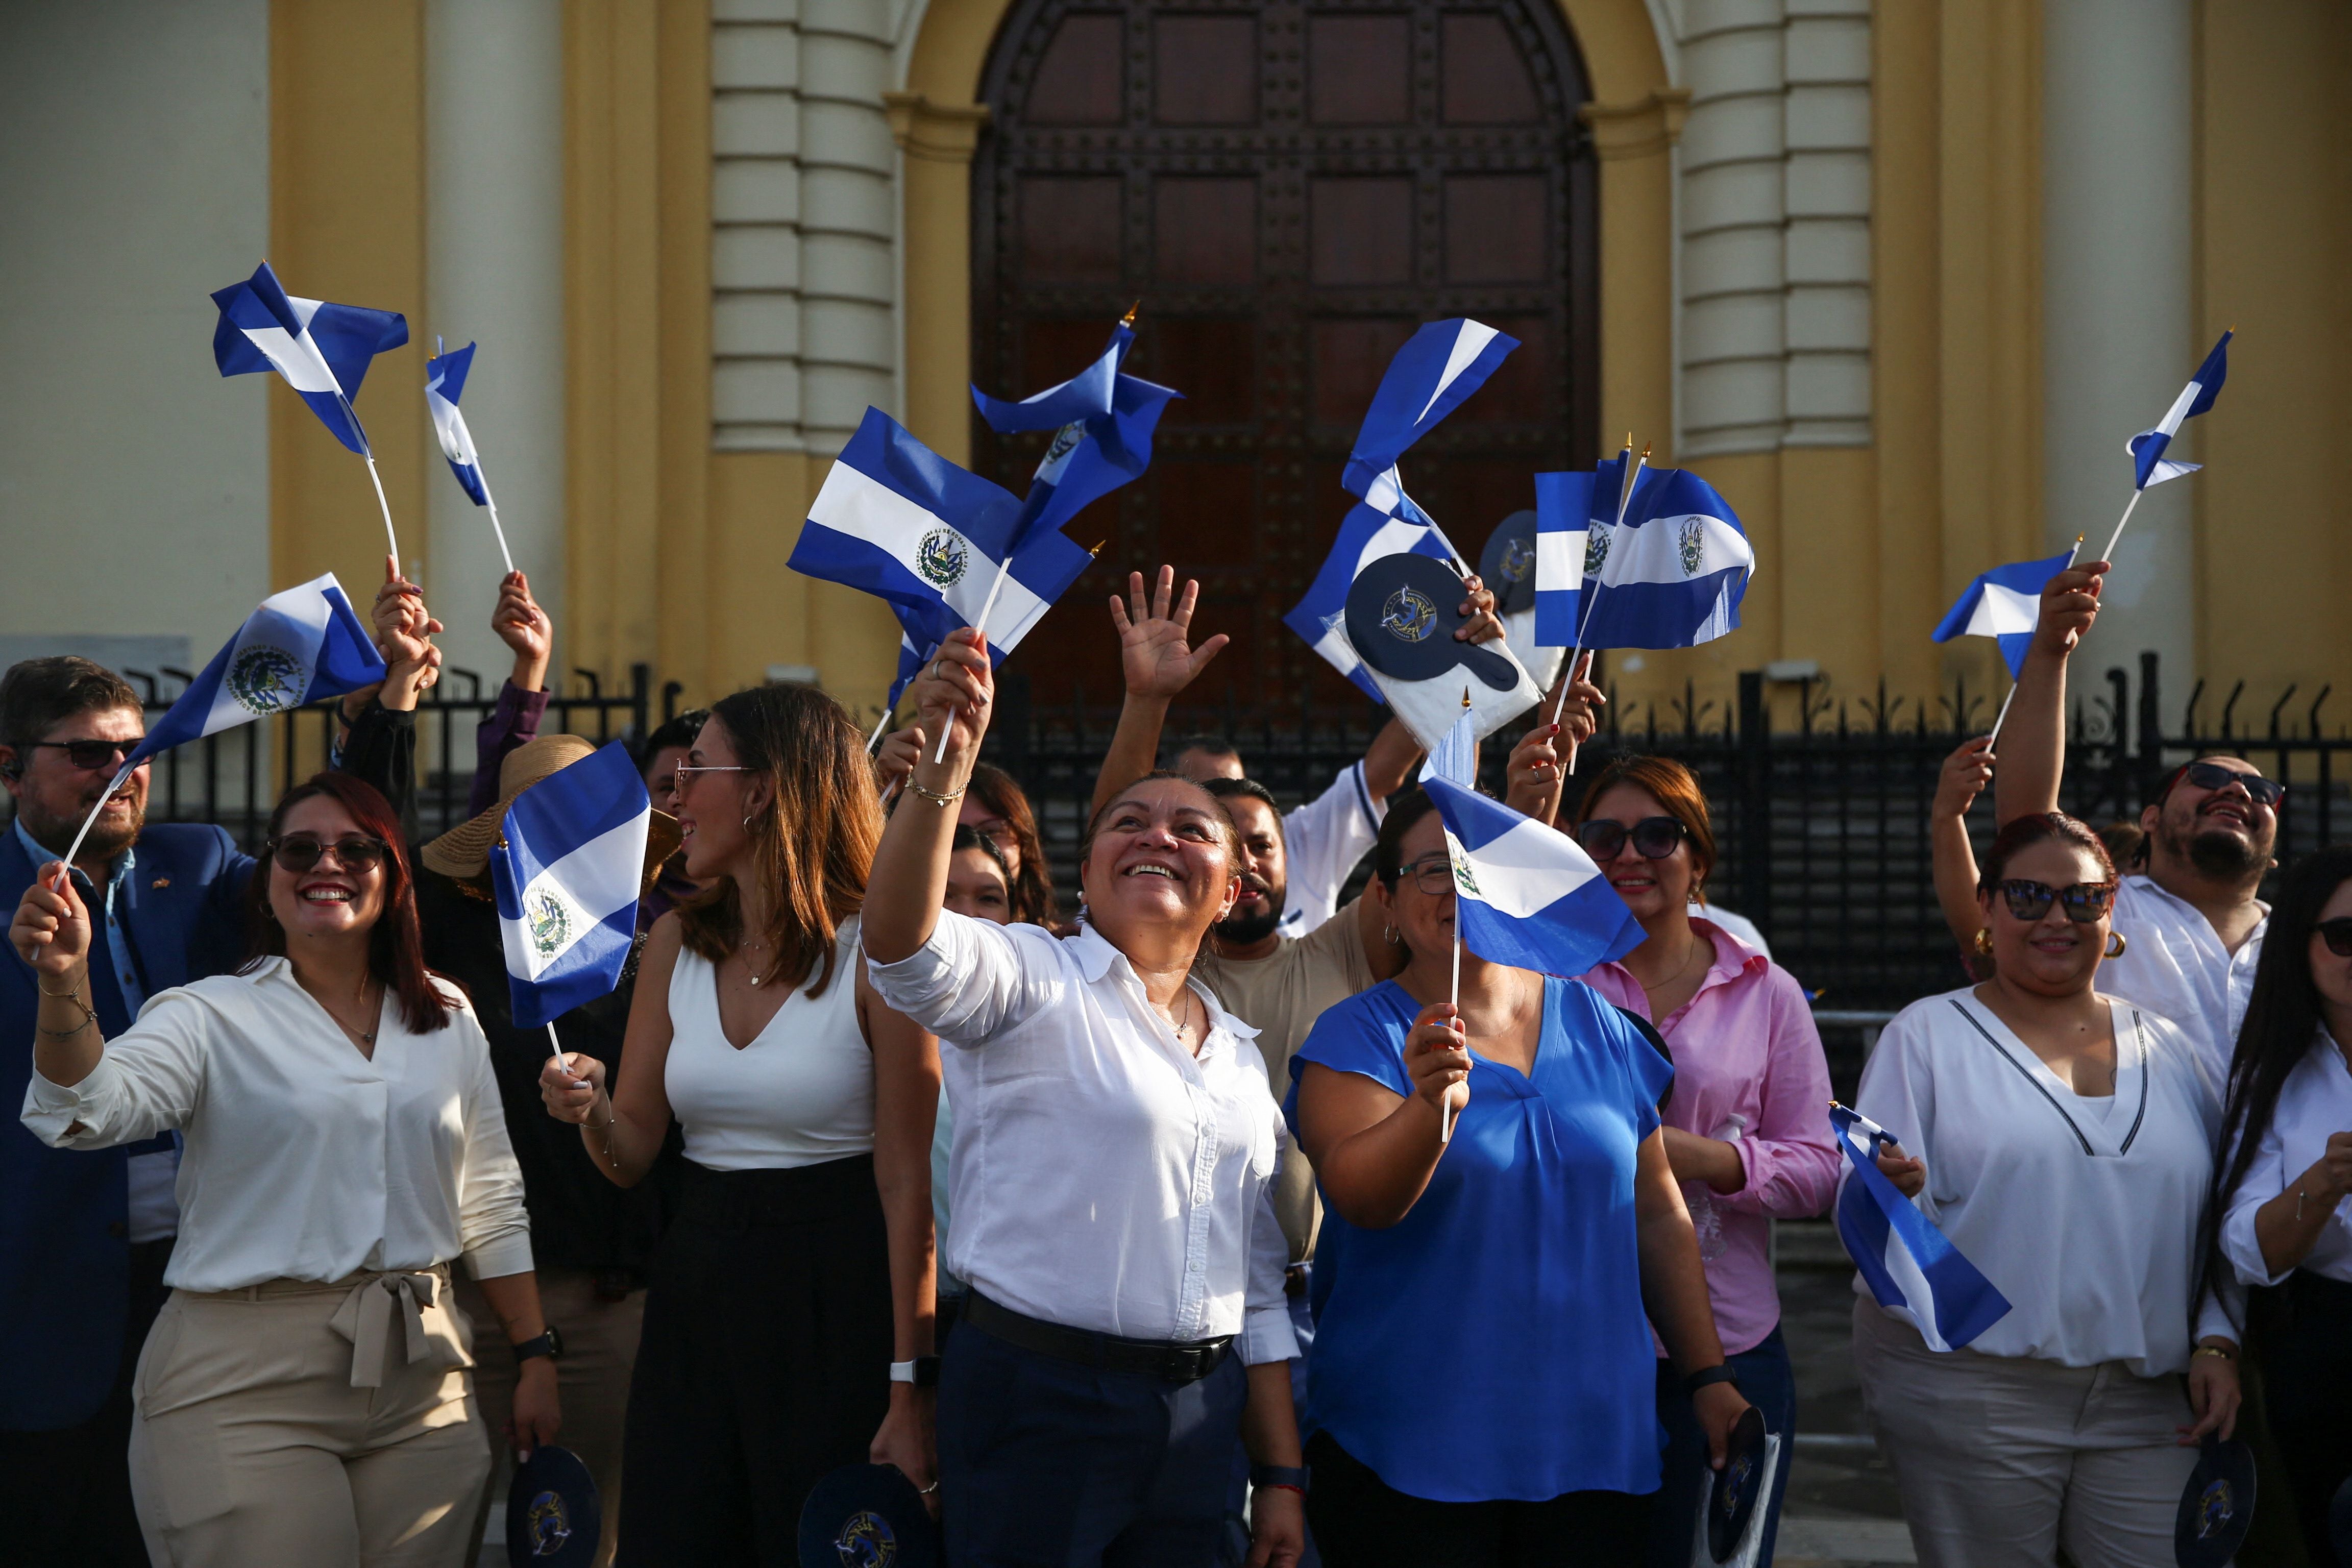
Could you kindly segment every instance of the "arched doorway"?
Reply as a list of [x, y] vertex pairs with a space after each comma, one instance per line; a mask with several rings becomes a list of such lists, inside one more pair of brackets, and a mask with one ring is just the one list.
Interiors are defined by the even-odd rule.
[[[1505, 513], [1532, 504], [1531, 473], [1593, 459], [1599, 363], [1594, 163], [1575, 118], [1589, 95], [1582, 63], [1549, 0], [1206, 3], [1190, 0], [1017, 0], [999, 33], [982, 82], [992, 120], [972, 167], [974, 375], [985, 387], [1019, 396], [1073, 373], [1098, 352], [1109, 322], [1139, 298], [1139, 343], [1129, 368], [1186, 393], [1163, 419], [1150, 472], [1069, 526], [1079, 543], [1109, 541], [1099, 563], [1032, 635], [1018, 659], [1040, 701], [1117, 696], [1103, 599], [1131, 568], [1169, 561], [1203, 584], [1198, 626], [1235, 639], [1192, 697], [1248, 705], [1361, 700], [1279, 623], [1319, 565], [1349, 500], [1338, 477], [1388, 357], [1422, 321], [1466, 313], [1503, 329], [1524, 343], [1485, 388], [1404, 460], [1407, 486], [1470, 552]], [[1025, 488], [1044, 437], [998, 437], [974, 419], [973, 467], [1018, 492]]]

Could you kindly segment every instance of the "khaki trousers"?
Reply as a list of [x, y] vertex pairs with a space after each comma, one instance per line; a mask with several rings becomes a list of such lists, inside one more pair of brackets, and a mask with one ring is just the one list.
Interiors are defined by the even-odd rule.
[[446, 1267], [423, 1274], [361, 1274], [331, 1283], [282, 1280], [211, 1296], [174, 1290], [148, 1338], [133, 1383], [130, 1463], [132, 1494], [152, 1560], [176, 1568], [253, 1568], [266, 1564], [362, 1564], [369, 1568], [444, 1568], [460, 1555], [488, 1469], [485, 1431], [469, 1393], [470, 1330], [448, 1300]]
[[2171, 1568], [2177, 1504], [2199, 1455], [2174, 1443], [2175, 1428], [2190, 1421], [2185, 1392], [2178, 1376], [2138, 1377], [2119, 1362], [2077, 1368], [2030, 1358], [1930, 1352], [1915, 1331], [1858, 1297], [1853, 1316], [1854, 1363], [1865, 1415], [1889, 1460], [1922, 1568], [2052, 1568], [2061, 1545], [2077, 1568]]
[[[580, 1458], [595, 1482], [600, 1500], [602, 1538], [595, 1568], [609, 1568], [618, 1539], [624, 1422], [644, 1315], [645, 1290], [636, 1289], [617, 1301], [599, 1300], [593, 1271], [541, 1268], [537, 1277], [543, 1315], [562, 1333], [565, 1352], [557, 1364], [562, 1425], [556, 1441]], [[492, 1453], [491, 1482], [481, 1512], [486, 1518], [489, 1500], [504, 1498], [514, 1473], [513, 1454], [506, 1436], [517, 1370], [495, 1313], [475, 1282], [466, 1277], [456, 1286], [458, 1306], [471, 1318], [475, 1344], [484, 1347], [474, 1371], [475, 1388]], [[470, 1568], [474, 1559], [470, 1553], [454, 1561]]]

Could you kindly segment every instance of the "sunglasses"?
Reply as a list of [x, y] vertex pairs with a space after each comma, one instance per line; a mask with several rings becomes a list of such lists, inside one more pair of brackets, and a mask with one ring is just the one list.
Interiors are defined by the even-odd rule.
[[331, 852], [342, 870], [362, 875], [381, 865], [388, 851], [387, 844], [379, 839], [353, 835], [344, 837], [329, 845], [314, 836], [299, 835], [273, 841], [268, 847], [278, 867], [298, 875], [313, 869]]
[[1630, 837], [1638, 854], [1654, 861], [1669, 858], [1689, 835], [1682, 821], [1667, 815], [1643, 819], [1630, 827], [1611, 819], [1591, 819], [1578, 825], [1574, 832], [1577, 842], [1596, 863], [1604, 863], [1618, 857]]
[[2330, 952], [2339, 957], [2352, 957], [2352, 917], [2343, 917], [2320, 922], [2315, 928], [2315, 933], [2324, 940]]
[[748, 772], [752, 770], [744, 765], [691, 765], [681, 763], [675, 767], [672, 790], [682, 798], [695, 776], [718, 772]]
[[2116, 881], [2078, 883], [2059, 890], [2041, 882], [2024, 879], [2007, 879], [1997, 885], [2012, 917], [2026, 923], [2042, 920], [2054, 902], [2062, 904], [2067, 919], [2076, 923], [2094, 924], [2111, 910], [2117, 888]]
[[2242, 773], [2213, 763], [2196, 762], [2186, 764], [2175, 776], [2175, 783], [2185, 781], [2195, 787], [2210, 792], [2218, 792], [2235, 784], [2242, 787], [2255, 805], [2266, 807], [2275, 807], [2283, 799], [2286, 791], [2284, 784], [2254, 773]]
[[84, 739], [61, 742], [36, 742], [31, 743], [34, 749], [47, 748], [63, 750], [73, 768], [88, 773], [114, 767], [118, 755], [125, 759], [142, 742], [143, 737], [119, 742], [91, 739]]

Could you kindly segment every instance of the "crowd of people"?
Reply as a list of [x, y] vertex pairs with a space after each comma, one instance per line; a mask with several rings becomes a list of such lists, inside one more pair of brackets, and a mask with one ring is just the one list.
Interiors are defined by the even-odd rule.
[[[16, 805], [0, 847], [13, 957], [0, 965], [0, 1057], [22, 1118], [0, 1138], [0, 1334], [16, 1352], [0, 1394], [0, 1514], [13, 1560], [44, 1564], [470, 1563], [504, 1466], [551, 1442], [578, 1452], [604, 1498], [600, 1563], [794, 1563], [803, 1500], [841, 1466], [896, 1466], [934, 1513], [958, 1566], [1685, 1564], [1707, 1480], [1748, 1411], [1790, 1444], [1798, 1395], [1773, 1271], [1771, 1222], [1824, 1214], [1852, 1174], [1829, 1121], [1830, 1076], [1805, 993], [1748, 926], [1708, 899], [1717, 845], [1698, 780], [1668, 757], [1596, 753], [1602, 691], [1570, 671], [1508, 757], [1506, 803], [1578, 843], [1640, 923], [1639, 945], [1583, 976], [1535, 973], [1460, 952], [1444, 825], [1412, 779], [1422, 745], [1394, 721], [1315, 799], [1286, 808], [1224, 740], [1163, 734], [1171, 704], [1218, 653], [1167, 567], [1109, 606], [1127, 694], [1065, 889], [1018, 781], [980, 761], [995, 682], [977, 633], [947, 641], [909, 687], [912, 721], [874, 752], [840, 703], [801, 685], [740, 690], [637, 742], [655, 819], [635, 948], [618, 989], [538, 1029], [514, 1022], [488, 862], [509, 805], [593, 749], [541, 729], [553, 626], [515, 573], [492, 616], [516, 665], [481, 728], [467, 818], [429, 839], [417, 831], [415, 710], [441, 659], [422, 594], [390, 570], [372, 614], [386, 679], [346, 701], [331, 767], [278, 801], [257, 859], [216, 826], [146, 821], [146, 769], [108, 788], [143, 726], [136, 692], [85, 659], [29, 659], [0, 679], [0, 773]], [[2168, 1564], [2176, 1504], [2203, 1438], [2247, 1430], [2315, 1564], [2352, 1448], [2333, 1401], [2352, 1375], [2352, 847], [2305, 856], [2263, 901], [2284, 790], [2233, 756], [2184, 763], [2129, 827], [2103, 834], [2058, 812], [2067, 658], [2098, 611], [2101, 563], [2053, 578], [1999, 748], [1970, 741], [1945, 766], [1931, 822], [1937, 899], [1974, 982], [1901, 1012], [1866, 1063], [1855, 1109], [1895, 1136], [1877, 1164], [2011, 1304], [1961, 1351], [1856, 1286], [1853, 1364], [1924, 1564]], [[1499, 637], [1493, 597], [1472, 577], [1454, 636]], [[1979, 865], [1966, 819], [1989, 787], [1997, 829]], [[1761, 1507], [1769, 1563], [1788, 1467]]]

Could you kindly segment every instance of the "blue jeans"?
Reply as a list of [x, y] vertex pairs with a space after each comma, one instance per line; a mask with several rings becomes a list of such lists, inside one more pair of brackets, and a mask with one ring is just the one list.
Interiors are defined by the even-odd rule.
[[[1691, 1398], [1668, 1362], [1661, 1360], [1657, 1371], [1657, 1415], [1665, 1434], [1661, 1489], [1652, 1514], [1646, 1568], [1687, 1568], [1697, 1514], [1711, 1471], [1705, 1436], [1696, 1421]], [[1738, 1373], [1739, 1393], [1761, 1412], [1768, 1431], [1781, 1437], [1780, 1465], [1769, 1500], [1758, 1565], [1769, 1568], [1773, 1557], [1778, 1523], [1793, 1458], [1795, 1393], [1791, 1363], [1779, 1325], [1756, 1347], [1727, 1358]]]

